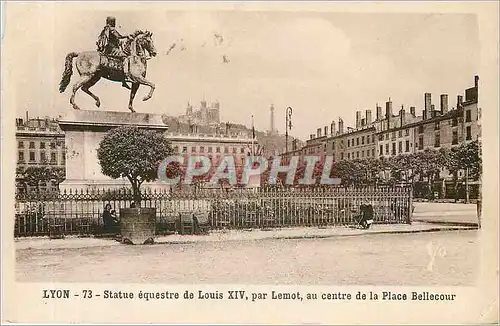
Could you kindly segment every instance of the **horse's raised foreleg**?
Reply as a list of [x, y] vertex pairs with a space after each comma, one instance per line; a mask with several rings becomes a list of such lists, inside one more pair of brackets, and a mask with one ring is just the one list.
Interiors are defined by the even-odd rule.
[[82, 85], [82, 90], [89, 95], [95, 100], [95, 105], [98, 107], [100, 107], [100, 101], [99, 97], [98, 97], [89, 90], [89, 88], [96, 84], [100, 79], [102, 77], [97, 74], [93, 76], [92, 77], [89, 81]]
[[135, 112], [135, 110], [133, 108], [133, 102], [138, 89], [140, 85], [140, 84], [136, 82], [135, 81], [132, 85], [130, 94], [129, 105], [128, 107], [131, 112]]
[[70, 99], [70, 103], [73, 107], [73, 109], [79, 110], [80, 108], [76, 105], [75, 100], [75, 95], [78, 90], [79, 89], [86, 83], [90, 81], [93, 75], [84, 74], [86, 75], [80, 75], [80, 80], [75, 83], [73, 87], [73, 90], [72, 95]]
[[150, 87], [150, 91], [149, 92], [143, 99], [143, 101], [145, 101], [149, 100], [152, 96], [155, 89], [155, 84], [149, 81], [142, 76], [134, 76], [130, 78], [134, 80], [133, 81], [140, 84], [145, 85]]

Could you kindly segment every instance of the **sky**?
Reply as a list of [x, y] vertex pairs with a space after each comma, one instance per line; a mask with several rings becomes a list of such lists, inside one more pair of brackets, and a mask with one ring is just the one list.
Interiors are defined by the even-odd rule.
[[[357, 13], [225, 10], [221, 11], [168, 10], [157, 6], [152, 11], [145, 5], [141, 11], [119, 10], [74, 9], [69, 5], [40, 3], [23, 12], [24, 19], [14, 22], [6, 22], [6, 35], [18, 35], [13, 50], [17, 55], [9, 65], [11, 80], [16, 83], [16, 112], [21, 118], [28, 110], [31, 116], [58, 116], [70, 111], [69, 98], [72, 84], [79, 78], [75, 68], [70, 86], [63, 95], [57, 91], [67, 53], [95, 50], [95, 43], [108, 15], [116, 16], [118, 29], [123, 35], [138, 29], [151, 30], [158, 55], [148, 61], [148, 79], [156, 84], [155, 94], [148, 102], [141, 99], [149, 89], [142, 85], [135, 100], [136, 112], [176, 115], [184, 114], [188, 101], [197, 107], [201, 100], [220, 102], [222, 120], [250, 125], [252, 114], [258, 130], [269, 130], [269, 106], [274, 104], [276, 128], [284, 133], [286, 107], [293, 107], [291, 135], [304, 140], [318, 128], [328, 125], [341, 116], [347, 125], [354, 125], [356, 110], [371, 109], [374, 118], [376, 103], [383, 106], [390, 96], [394, 108], [415, 106], [418, 113], [423, 107], [424, 92], [432, 92], [434, 105], [439, 108], [439, 94], [449, 94], [450, 108], [455, 105], [457, 95], [473, 85], [473, 78], [478, 68], [480, 51], [476, 16], [468, 14]], [[127, 111], [129, 92], [118, 83], [102, 80], [91, 89], [101, 100], [101, 110]], [[75, 99], [82, 109], [95, 110], [94, 101], [80, 90]]]

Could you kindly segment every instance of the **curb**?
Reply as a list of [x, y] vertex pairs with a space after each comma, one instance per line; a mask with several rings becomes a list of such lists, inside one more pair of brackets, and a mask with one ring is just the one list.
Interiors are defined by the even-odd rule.
[[415, 219], [412, 219], [412, 221], [417, 222], [440, 225], [447, 226], [453, 226], [474, 227], [478, 228], [478, 223], [470, 222], [457, 222], [449, 221], [451, 222], [437, 220], [417, 219], [419, 218]]
[[[473, 227], [469, 227], [465, 226], [463, 227], [457, 226], [455, 227], [438, 228], [438, 227], [426, 229], [417, 230], [385, 231], [377, 231], [361, 233], [351, 234], [342, 234], [320, 235], [305, 235], [289, 236], [269, 237], [254, 239], [232, 239], [220, 240], [225, 242], [234, 241], [238, 241], [242, 242], [245, 241], [268, 240], [290, 240], [313, 239], [321, 239], [341, 237], [347, 237], [366, 236], [370, 235], [391, 234], [401, 234], [422, 233], [429, 232], [452, 231], [458, 231], [477, 230], [478, 228], [477, 226]], [[188, 244], [206, 242], [216, 242], [214, 241], [201, 240], [199, 241], [194, 240], [192, 241], [186, 240], [188, 241], [168, 241], [156, 242], [153, 244]]]

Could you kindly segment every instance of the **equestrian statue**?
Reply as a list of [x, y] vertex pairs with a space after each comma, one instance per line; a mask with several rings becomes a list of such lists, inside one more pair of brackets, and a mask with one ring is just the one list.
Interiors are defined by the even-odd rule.
[[[72, 94], [70, 98], [70, 103], [74, 109], [80, 109], [75, 102], [75, 94], [80, 88], [95, 100], [95, 105], [100, 108], [100, 99], [89, 90], [102, 78], [117, 82], [121, 82], [123, 87], [130, 89], [129, 110], [134, 113], [133, 102], [140, 84], [150, 86], [150, 92], [143, 98], [144, 102], [152, 97], [155, 87], [153, 83], [146, 79], [147, 60], [157, 55], [152, 39], [152, 33], [148, 31], [137, 31], [124, 37], [115, 29], [116, 21], [115, 17], [108, 17], [106, 23], [96, 43], [98, 51], [74, 52], [68, 53], [65, 60], [65, 67], [59, 87], [59, 91], [63, 93], [69, 84], [73, 71], [73, 59], [76, 58], [75, 63], [80, 78], [73, 86]], [[126, 83], [131, 81], [131, 87]]]

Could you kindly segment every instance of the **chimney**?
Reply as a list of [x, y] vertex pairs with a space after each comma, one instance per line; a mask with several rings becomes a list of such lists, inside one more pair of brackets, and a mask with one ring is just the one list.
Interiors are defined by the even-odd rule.
[[463, 96], [462, 95], [458, 95], [457, 98], [457, 109], [459, 109], [462, 105], [463, 100]]
[[328, 126], [325, 126], [324, 129], [324, 136], [328, 136]]
[[415, 107], [413, 106], [411, 107], [410, 108], [410, 113], [414, 118], [415, 116], [415, 112], [416, 114], [415, 109]]
[[433, 119], [436, 115], [435, 106], [434, 104], [431, 104], [431, 116]]
[[339, 123], [338, 129], [339, 127], [339, 134], [343, 134], [344, 132], [343, 126], [344, 127], [342, 118], [339, 118], [339, 122], [338, 125]]
[[427, 111], [424, 109], [422, 112], [422, 116], [423, 120], [426, 120], [427, 118]]
[[382, 109], [379, 105], [378, 107], [378, 102], [376, 105], [376, 121], [378, 121], [382, 119]]
[[446, 114], [448, 111], [448, 95], [446, 94], [441, 94], [440, 99], [440, 106], [441, 114]]
[[311, 140], [314, 139], [314, 134], [310, 134], [310, 138]]
[[405, 125], [405, 111], [402, 105], [400, 112], [399, 110], [400, 124], [401, 127]]
[[356, 128], [357, 128], [361, 127], [361, 111], [356, 111]]
[[426, 112], [426, 117], [429, 118], [431, 117], [431, 113], [430, 115], [431, 109], [431, 93], [425, 93], [424, 96], [424, 108]]
[[478, 88], [479, 77], [480, 76], [476, 75], [474, 77], [474, 87]]
[[331, 126], [330, 125], [331, 131], [330, 129], [332, 136], [334, 136], [336, 131], [335, 128], [335, 121], [332, 121]]
[[29, 115], [27, 110], [26, 112], [26, 121], [25, 119], [26, 123], [29, 121]]
[[321, 128], [317, 128], [317, 136], [318, 138], [321, 137]]
[[386, 113], [387, 125], [387, 129], [390, 129], [390, 123], [392, 116], [392, 103], [389, 98], [389, 100], [390, 101], [386, 102]]
[[365, 119], [366, 125], [368, 125], [372, 123], [372, 119], [371, 110], [366, 110], [365, 113]]

